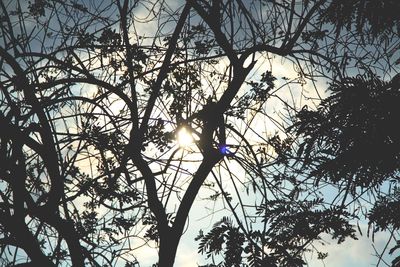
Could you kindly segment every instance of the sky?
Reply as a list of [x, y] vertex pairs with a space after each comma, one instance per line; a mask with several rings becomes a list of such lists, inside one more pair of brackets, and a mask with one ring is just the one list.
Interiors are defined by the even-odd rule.
[[[315, 252], [306, 253], [305, 259], [308, 267], [335, 267], [376, 266], [378, 261], [377, 254], [381, 254], [389, 238], [388, 233], [382, 232], [375, 233], [373, 243], [371, 237], [367, 236], [368, 223], [364, 220], [358, 223], [362, 233], [362, 237], [357, 230], [358, 240], [348, 238], [342, 244], [337, 244], [337, 240], [333, 240], [328, 236], [323, 236], [323, 242], [314, 242], [315, 247], [322, 252], [328, 253], [328, 257], [323, 261], [318, 259]], [[197, 253], [199, 242], [193, 239], [197, 236], [200, 229], [206, 232], [211, 229], [212, 225], [224, 216], [229, 216], [229, 212], [225, 210], [218, 204], [200, 200], [204, 190], [197, 199], [190, 213], [188, 228], [181, 240], [178, 250], [176, 260], [175, 267], [196, 267], [210, 262], [205, 256]], [[326, 89], [328, 85], [326, 80], [318, 80], [315, 85], [308, 83], [302, 88], [298, 88], [292, 87], [292, 91], [282, 90], [281, 93], [282, 98], [292, 99], [293, 94], [298, 102], [297, 105], [308, 105], [312, 107], [319, 103], [313, 100], [317, 98], [315, 89], [318, 89], [321, 96], [326, 98], [327, 94]], [[293, 78], [297, 75], [291, 63], [278, 57], [271, 66], [273, 75], [277, 77], [286, 77]], [[139, 249], [137, 254], [139, 261], [145, 266], [150, 266], [157, 257], [157, 249], [143, 248], [143, 253]], [[271, 114], [280, 111], [282, 107], [281, 102], [272, 99], [273, 103], [269, 103]], [[265, 70], [265, 64], [261, 60], [255, 67], [255, 72], [249, 75], [255, 77]], [[379, 266], [386, 266], [385, 263], [390, 263], [393, 257], [388, 255], [388, 248], [383, 255], [383, 260], [386, 262], [381, 262]], [[275, 125], [271, 123], [267, 127], [270, 132], [278, 131]], [[206, 211], [212, 209], [217, 212], [213, 214]], [[281, 85], [282, 81], [277, 80], [277, 88]], [[215, 207], [205, 206], [207, 204], [215, 204]], [[393, 244], [393, 240], [388, 246], [389, 250]], [[354, 222], [355, 229], [357, 229], [356, 222]], [[331, 197], [328, 192], [327, 198]], [[275, 118], [280, 119], [277, 115]]]
[[[375, 254], [370, 238], [366, 237], [365, 233], [367, 228], [367, 224], [361, 224], [361, 229], [364, 234], [358, 241], [348, 240], [338, 246], [335, 241], [331, 241], [326, 236], [326, 245], [316, 244], [317, 248], [323, 248], [323, 250], [329, 254], [328, 258], [323, 262], [316, 259], [316, 255], [310, 254], [306, 256], [310, 267], [335, 267], [339, 266], [343, 267], [358, 266], [374, 266], [377, 260]], [[219, 211], [222, 207], [205, 207], [204, 203], [210, 204], [210, 202], [200, 201], [196, 201], [190, 213], [189, 224], [188, 228], [183, 237], [178, 249], [175, 267], [196, 267], [200, 264], [205, 264], [204, 256], [198, 254], [197, 249], [198, 243], [194, 239], [200, 229], [206, 231], [210, 229], [214, 222], [218, 220], [229, 213], [223, 210]], [[289, 77], [294, 78], [297, 74], [294, 70], [291, 63], [278, 58], [271, 66], [261, 60], [255, 68], [256, 72], [252, 74], [256, 76], [266, 69], [271, 68], [275, 77]], [[142, 266], [151, 266], [157, 260], [157, 248], [145, 246], [137, 250], [136, 254]], [[282, 92], [282, 97], [289, 99], [294, 95], [298, 102], [296, 104], [300, 107], [306, 104], [313, 105], [317, 103], [306, 103], [311, 100], [302, 96], [299, 88], [292, 90], [287, 90]], [[145, 23], [136, 25], [136, 30], [146, 32], [151, 36], [154, 31], [158, 30], [158, 26], [155, 22], [151, 23]], [[378, 233], [375, 237], [375, 241], [374, 245], [379, 253], [385, 246], [389, 235]], [[279, 100], [275, 99], [268, 103], [268, 109], [275, 118], [279, 119], [278, 113], [282, 106]], [[318, 80], [316, 85], [319, 89], [319, 93], [323, 95], [327, 84], [325, 80]], [[312, 98], [316, 97], [313, 86], [308, 85], [303, 88], [308, 96]], [[272, 123], [268, 123], [269, 134], [277, 131]], [[173, 9], [180, 5], [177, 1], [172, 1], [170, 7]], [[218, 212], [210, 215], [207, 208], [212, 208]], [[207, 192], [200, 192], [200, 197]], [[144, 8], [142, 12], [147, 12]], [[140, 18], [140, 13], [136, 15]], [[277, 81], [278, 86], [281, 81]]]

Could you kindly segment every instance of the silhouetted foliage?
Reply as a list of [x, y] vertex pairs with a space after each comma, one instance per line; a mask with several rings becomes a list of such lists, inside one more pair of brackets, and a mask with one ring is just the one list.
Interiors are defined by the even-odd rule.
[[384, 82], [372, 74], [345, 79], [330, 86], [330, 96], [323, 100], [317, 110], [310, 110], [305, 106], [297, 115], [297, 121], [289, 128], [304, 139], [297, 150], [297, 156], [302, 159], [303, 167], [311, 169], [310, 175], [316, 177], [316, 184], [323, 178], [335, 182], [346, 180], [353, 191], [356, 187], [373, 187], [380, 184], [384, 181], [396, 177], [400, 167], [398, 163], [400, 156], [400, 130], [396, 122], [400, 115], [398, 105], [400, 98], [400, 85], [396, 79], [390, 82]]
[[339, 0], [337, 1], [332, 1], [329, 5], [323, 12], [321, 17], [323, 21], [333, 23], [335, 26], [337, 31], [341, 31], [345, 27], [348, 31], [356, 30], [358, 33], [373, 37], [382, 36], [390, 36], [394, 34], [398, 34], [400, 30], [400, 14], [397, 12], [400, 8], [400, 3], [395, 0]]
[[[331, 207], [327, 209], [323, 206], [323, 199], [317, 199], [309, 201], [296, 201], [274, 200], [268, 201], [262, 206], [258, 208], [257, 214], [262, 218], [262, 222], [269, 226], [265, 232], [258, 230], [248, 232], [247, 236], [241, 231], [240, 227], [234, 227], [232, 222], [228, 218], [224, 218], [219, 222], [215, 224], [210, 232], [205, 235], [201, 233], [197, 238], [201, 240], [199, 247], [199, 252], [206, 253], [207, 257], [220, 254], [223, 250], [224, 256], [223, 266], [241, 266], [242, 253], [246, 261], [248, 266], [302, 266], [306, 264], [302, 258], [304, 254], [309, 248], [305, 245], [313, 240], [319, 240], [322, 233], [328, 233], [341, 244], [348, 236], [356, 239], [355, 231], [348, 221], [352, 218], [352, 215], [343, 211], [340, 207]], [[267, 256], [263, 256], [260, 250], [263, 246], [269, 250]], [[321, 253], [321, 259], [327, 257]]]
[[[396, 77], [399, 47], [397, 1], [286, 0], [282, 1], [201, 0], [163, 1], [142, 0], [78, 1], [39, 0], [32, 1], [2, 0], [0, 8], [0, 266], [152, 266], [170, 267], [174, 264], [181, 238], [199, 230], [192, 227], [198, 216], [202, 218], [198, 252], [204, 255], [209, 266], [302, 266], [307, 264], [307, 255], [314, 251], [320, 260], [329, 259], [328, 253], [313, 245], [331, 237], [341, 244], [346, 238], [357, 239], [355, 225], [361, 220], [369, 220], [371, 232], [386, 231], [393, 237], [398, 237], [399, 226], [396, 214], [399, 208], [398, 174], [400, 143], [397, 124], [400, 83]], [[141, 260], [152, 253], [159, 255], [150, 262]], [[398, 252], [398, 242], [389, 253]]]
[[[366, 215], [374, 232], [381, 230], [399, 231], [398, 216], [398, 211], [400, 207], [398, 188], [400, 168], [399, 162], [400, 154], [400, 134], [397, 123], [400, 113], [398, 106], [400, 98], [400, 85], [397, 76], [387, 83], [371, 73], [365, 75], [347, 78], [340, 82], [334, 83], [329, 87], [330, 96], [323, 100], [315, 111], [305, 107], [297, 113], [295, 123], [287, 129], [294, 132], [301, 140], [294, 157], [295, 165], [299, 164], [299, 170], [312, 178], [317, 185], [322, 181], [330, 181], [344, 188], [345, 195], [342, 201], [343, 206], [346, 202], [348, 194], [354, 197], [358, 195], [357, 191], [367, 189], [373, 191], [382, 185], [390, 187], [388, 193], [376, 191], [377, 198]], [[399, 262], [398, 256], [393, 262], [394, 267]], [[395, 246], [390, 253], [399, 248]]]

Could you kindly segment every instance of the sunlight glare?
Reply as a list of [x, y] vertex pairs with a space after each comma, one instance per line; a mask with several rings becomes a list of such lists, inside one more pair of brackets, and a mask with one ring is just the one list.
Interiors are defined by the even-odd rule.
[[183, 127], [178, 131], [177, 135], [177, 139], [179, 146], [183, 148], [186, 147], [187, 147], [192, 144], [194, 140], [192, 134], [184, 127]]

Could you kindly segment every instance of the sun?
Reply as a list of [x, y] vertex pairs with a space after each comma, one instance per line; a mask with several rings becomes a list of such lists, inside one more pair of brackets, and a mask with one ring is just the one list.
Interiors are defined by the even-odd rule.
[[181, 127], [178, 131], [176, 137], [178, 143], [181, 148], [184, 148], [190, 146], [192, 143], [193, 145], [194, 140], [192, 135], [185, 127]]

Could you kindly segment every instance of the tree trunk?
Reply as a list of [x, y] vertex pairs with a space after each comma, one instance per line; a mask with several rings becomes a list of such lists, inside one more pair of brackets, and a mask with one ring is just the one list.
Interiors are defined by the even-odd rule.
[[176, 233], [171, 229], [168, 229], [168, 231], [166, 231], [162, 234], [160, 234], [160, 239], [159, 256], [158, 267], [173, 267], [176, 256], [177, 249], [181, 235], [182, 234]]

